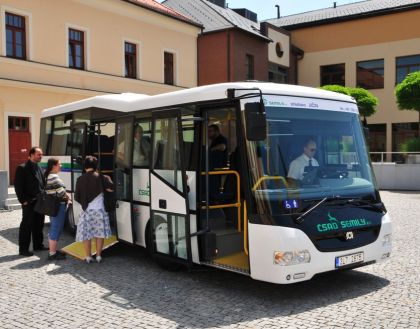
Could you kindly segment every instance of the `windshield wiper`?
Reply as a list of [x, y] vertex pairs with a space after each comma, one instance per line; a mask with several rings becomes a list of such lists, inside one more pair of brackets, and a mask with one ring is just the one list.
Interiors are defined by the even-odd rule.
[[311, 212], [328, 200], [332, 198], [326, 197], [324, 198], [316, 203], [316, 204], [310, 207], [305, 212], [295, 219], [295, 220], [297, 223], [301, 223], [304, 221], [304, 217]]
[[385, 214], [386, 210], [383, 206], [381, 207], [371, 201], [368, 201], [360, 198], [344, 197], [336, 196], [334, 197], [326, 197], [314, 204], [305, 209], [304, 208], [304, 213], [303, 213], [298, 217], [294, 220], [298, 223], [302, 223], [304, 221], [304, 217], [326, 202], [344, 201], [344, 202], [340, 204], [348, 204], [355, 205], [359, 204], [366, 205]]
[[385, 214], [386, 213], [386, 209], [383, 204], [384, 203], [380, 203], [380, 205], [377, 204], [372, 201], [370, 201], [358, 198], [353, 198], [346, 200], [345, 204], [358, 205], [365, 205], [369, 206], [374, 209]]

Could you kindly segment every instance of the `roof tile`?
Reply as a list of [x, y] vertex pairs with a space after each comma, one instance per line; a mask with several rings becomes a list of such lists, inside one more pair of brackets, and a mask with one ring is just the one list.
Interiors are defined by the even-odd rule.
[[301, 24], [315, 24], [321, 21], [325, 22], [332, 21], [341, 20], [355, 16], [379, 13], [380, 12], [395, 9], [403, 9], [411, 6], [420, 5], [420, 0], [368, 0], [350, 4], [322, 9], [283, 17], [276, 19], [270, 19], [266, 21], [277, 26], [288, 28], [287, 27], [297, 26]]
[[173, 9], [166, 6], [153, 0], [124, 0], [122, 1], [127, 1], [145, 8], [151, 9], [151, 10], [162, 13], [169, 16], [179, 19], [188, 23], [191, 23], [197, 25], [197, 22], [194, 21]]

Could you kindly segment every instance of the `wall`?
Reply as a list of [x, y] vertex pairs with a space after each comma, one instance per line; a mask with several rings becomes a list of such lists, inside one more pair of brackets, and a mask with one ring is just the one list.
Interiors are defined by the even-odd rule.
[[[6, 135], [0, 142], [0, 169], [8, 169], [8, 148], [7, 121], [8, 116], [25, 116], [31, 119], [32, 144], [39, 144], [39, 120], [41, 111], [46, 108], [100, 94], [128, 92], [156, 94], [197, 86], [197, 39], [200, 28], [120, 0], [68, 0], [64, 1], [50, 0], [1, 0], [0, 7], [0, 126]], [[19, 60], [6, 57], [4, 16], [8, 12], [25, 16], [27, 36], [27, 60]], [[85, 31], [86, 41], [86, 70], [68, 69], [68, 31], [69, 27]], [[138, 79], [124, 79], [124, 40], [138, 44]], [[165, 50], [175, 53], [175, 86], [163, 84], [164, 75], [163, 58]]]
[[373, 163], [373, 167], [379, 189], [392, 190], [413, 190], [420, 191], [420, 175], [418, 174], [420, 171], [420, 164], [406, 164], [384, 163]]
[[[290, 67], [290, 37], [288, 31], [282, 31], [276, 30], [279, 28], [272, 28], [268, 25], [268, 31], [267, 36], [274, 41], [268, 44], [268, 58], [269, 62], [275, 63], [286, 67]], [[279, 57], [276, 52], [276, 45], [278, 42], [280, 43], [283, 51], [283, 56]]]
[[387, 123], [387, 132], [386, 151], [392, 151], [392, 123], [417, 122], [419, 117], [416, 112], [398, 110], [395, 100], [394, 92], [396, 75], [395, 58], [399, 56], [403, 56], [420, 54], [420, 10], [413, 10], [401, 13], [361, 19], [300, 29], [292, 31], [292, 43], [304, 50], [305, 54], [303, 59], [299, 63], [298, 84], [316, 87], [320, 86], [320, 66], [334, 64], [345, 63], [345, 85], [352, 87], [356, 86], [356, 63], [359, 61], [379, 59], [384, 59], [384, 88], [368, 90], [380, 99], [376, 114], [367, 119], [369, 124], [380, 123]]
[[198, 39], [198, 59], [199, 63], [198, 68], [198, 85], [205, 85], [229, 81], [228, 66], [228, 50], [229, 30], [227, 31], [203, 34]]
[[246, 78], [246, 54], [253, 55], [254, 57], [254, 80], [267, 81], [268, 79], [268, 42], [267, 42], [260, 38], [255, 37], [250, 34], [237, 30], [232, 30], [230, 41], [231, 46], [230, 51], [230, 61], [231, 65], [230, 69], [231, 75], [231, 81], [244, 81]]

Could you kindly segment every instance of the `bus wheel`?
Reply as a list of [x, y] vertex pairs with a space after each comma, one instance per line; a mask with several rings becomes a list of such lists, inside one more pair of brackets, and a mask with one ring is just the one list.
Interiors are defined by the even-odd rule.
[[67, 211], [65, 223], [66, 229], [70, 234], [74, 236], [76, 233], [77, 227], [75, 223], [74, 216], [73, 207], [74, 206], [70, 205]]

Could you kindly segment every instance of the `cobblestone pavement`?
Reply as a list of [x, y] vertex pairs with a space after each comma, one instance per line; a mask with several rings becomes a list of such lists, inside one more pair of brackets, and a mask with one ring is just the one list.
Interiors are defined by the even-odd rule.
[[[171, 272], [163, 271], [156, 265], [139, 249], [121, 245], [116, 246], [104, 252], [104, 262], [100, 264], [86, 264], [71, 258], [53, 263], [46, 261], [47, 251], [41, 252], [32, 257], [24, 258], [17, 256], [17, 237], [21, 211], [0, 212], [0, 328], [7, 328], [243, 328], [420, 328], [420, 272], [418, 263], [420, 250], [420, 193], [380, 192], [393, 219], [393, 253], [390, 261], [345, 272], [324, 274], [304, 283], [282, 286], [259, 282], [237, 274], [204, 268], [199, 268], [192, 271]], [[65, 234], [60, 244], [71, 242], [73, 237]]]

